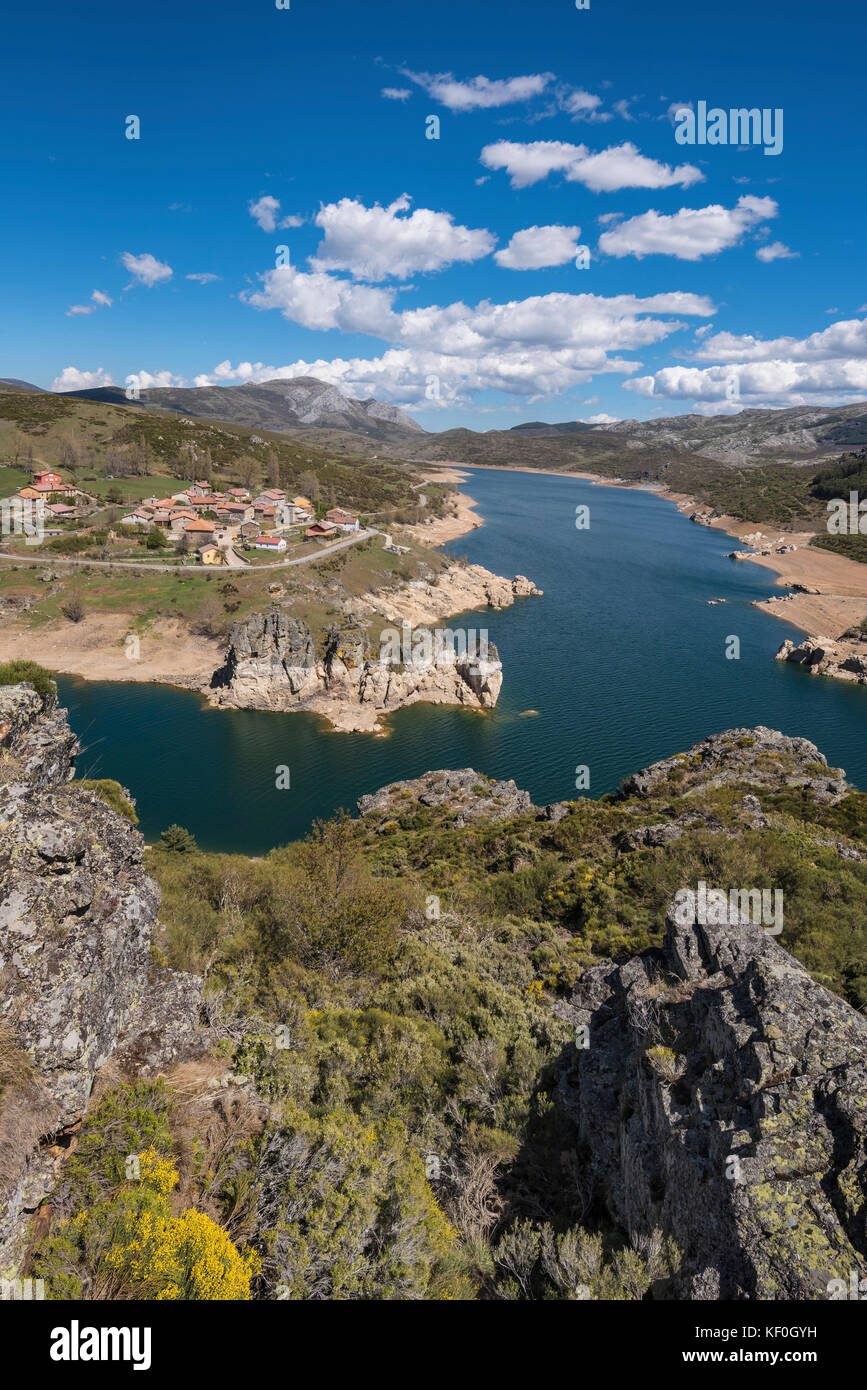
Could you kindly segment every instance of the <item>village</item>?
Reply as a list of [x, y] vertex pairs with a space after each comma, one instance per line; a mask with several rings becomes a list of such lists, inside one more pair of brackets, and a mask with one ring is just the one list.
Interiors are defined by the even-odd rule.
[[[125, 534], [161, 535], [148, 548], [161, 549], [173, 544], [177, 553], [190, 555], [206, 566], [226, 565], [235, 568], [250, 564], [254, 552], [278, 556], [285, 552], [290, 541], [311, 541], [326, 543], [360, 531], [360, 518], [336, 505], [317, 518], [315, 504], [306, 496], [289, 497], [284, 489], [272, 486], [255, 495], [241, 485], [220, 492], [201, 479], [167, 496], [149, 495], [111, 520], [111, 538], [119, 539]], [[47, 534], [56, 522], [56, 536], [77, 528], [74, 523], [94, 524], [105, 504], [64, 479], [59, 472], [49, 469], [36, 470], [32, 482], [20, 488], [16, 496], [24, 503], [42, 503]]]

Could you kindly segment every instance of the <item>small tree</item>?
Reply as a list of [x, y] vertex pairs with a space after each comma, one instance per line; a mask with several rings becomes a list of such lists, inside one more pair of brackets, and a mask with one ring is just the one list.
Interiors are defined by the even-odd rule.
[[176, 824], [172, 824], [161, 833], [161, 841], [165, 848], [176, 853], [195, 853], [198, 849], [196, 841], [192, 834], [184, 828]]
[[87, 614], [80, 594], [76, 592], [71, 594], [67, 600], [61, 607], [61, 611], [68, 620], [76, 624], [81, 622]]
[[165, 549], [169, 544], [162, 530], [154, 529], [148, 532], [145, 541], [145, 545], [147, 549], [153, 551]]

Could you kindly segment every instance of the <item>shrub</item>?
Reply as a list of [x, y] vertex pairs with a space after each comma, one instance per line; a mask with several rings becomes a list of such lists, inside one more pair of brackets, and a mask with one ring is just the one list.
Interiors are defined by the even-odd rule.
[[43, 707], [55, 698], [57, 693], [56, 683], [48, 671], [34, 662], [22, 659], [16, 659], [0, 665], [0, 686], [11, 685], [27, 682], [33, 687], [42, 699]]
[[138, 817], [133, 805], [123, 794], [123, 789], [115, 779], [83, 779], [75, 783], [76, 786], [92, 791], [112, 809], [135, 825], [138, 824]]
[[196, 853], [198, 848], [195, 838], [188, 830], [176, 824], [172, 824], [162, 832], [160, 838], [164, 847], [171, 852], [186, 854]]
[[76, 624], [82, 621], [86, 615], [84, 604], [80, 594], [74, 592], [61, 607], [61, 611], [67, 619]]

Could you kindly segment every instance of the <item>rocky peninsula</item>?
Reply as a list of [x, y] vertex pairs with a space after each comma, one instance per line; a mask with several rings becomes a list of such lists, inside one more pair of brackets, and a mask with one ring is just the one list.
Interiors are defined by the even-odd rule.
[[[384, 733], [381, 717], [414, 703], [452, 704], [480, 710], [495, 706], [504, 678], [497, 650], [483, 632], [430, 628], [439, 618], [485, 605], [500, 610], [523, 596], [541, 594], [533, 583], [520, 574], [509, 582], [478, 566], [451, 565], [433, 580], [417, 580], [346, 602], [344, 618], [328, 627], [319, 653], [308, 625], [284, 607], [258, 613], [232, 625], [224, 666], [215, 672], [205, 692], [211, 703], [224, 707], [313, 712], [326, 718], [337, 731]], [[411, 640], [403, 641], [399, 659], [370, 637], [369, 623], [376, 613], [398, 625]]]

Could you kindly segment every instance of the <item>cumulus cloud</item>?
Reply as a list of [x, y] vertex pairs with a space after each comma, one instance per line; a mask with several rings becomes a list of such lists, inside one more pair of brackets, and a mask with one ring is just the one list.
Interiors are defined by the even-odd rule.
[[390, 291], [360, 285], [333, 277], [323, 272], [305, 273], [287, 265], [269, 271], [262, 277], [263, 289], [255, 292], [242, 292], [241, 299], [259, 309], [279, 309], [286, 318], [304, 327], [321, 330], [337, 328], [343, 331], [371, 333], [387, 338], [394, 333], [398, 320], [391, 307], [392, 295]]
[[386, 207], [367, 207], [359, 201], [347, 198], [321, 208], [313, 221], [325, 234], [311, 263], [315, 270], [347, 270], [358, 279], [377, 281], [392, 277], [404, 279], [419, 271], [436, 271], [455, 262], [471, 262], [489, 254], [497, 240], [488, 230], [455, 225], [451, 214], [419, 208], [408, 215], [411, 199], [405, 194]]
[[56, 392], [64, 392], [111, 386], [113, 382], [111, 375], [100, 367], [93, 371], [82, 371], [73, 366], [68, 366], [52, 381], [50, 390]]
[[759, 248], [756, 252], [756, 257], [760, 262], [768, 263], [778, 259], [798, 258], [799, 253], [793, 251], [780, 241], [775, 241]]
[[170, 266], [157, 260], [154, 256], [148, 253], [137, 255], [125, 251], [121, 256], [122, 265], [133, 275], [134, 279], [143, 284], [149, 288], [172, 277], [173, 272]]
[[764, 340], [756, 337], [722, 332], [704, 338], [694, 355], [698, 361], [713, 363], [705, 367], [674, 366], [624, 384], [646, 398], [689, 399], [703, 409], [726, 408], [726, 404], [786, 406], [815, 403], [840, 404], [862, 399], [867, 386], [867, 321], [854, 319], [837, 322], [802, 339], [787, 336]]
[[785, 336], [765, 340], [749, 335], [737, 335], [726, 332], [717, 333], [707, 339], [696, 354], [698, 360], [725, 362], [771, 360], [785, 357], [798, 361], [828, 361], [833, 359], [863, 356], [867, 359], [867, 322], [853, 319], [840, 321], [804, 338]]
[[566, 181], [581, 183], [594, 192], [609, 192], [631, 187], [660, 189], [678, 185], [686, 187], [704, 179], [698, 167], [687, 164], [673, 167], [643, 156], [631, 141], [593, 154], [586, 146], [557, 141], [539, 141], [524, 143], [500, 141], [483, 148], [479, 159], [488, 169], [504, 169], [510, 176], [512, 188], [524, 187], [537, 183], [552, 173], [562, 173]]
[[407, 88], [402, 88], [386, 87], [381, 90], [382, 97], [390, 100], [405, 101], [412, 95], [411, 90]]
[[721, 365], [705, 368], [681, 366], [667, 367], [650, 376], [640, 377], [624, 382], [624, 387], [648, 399], [688, 400], [703, 408], [738, 409], [747, 406], [767, 406], [782, 407], [815, 403], [819, 400], [826, 404], [841, 404], [862, 399], [867, 387], [867, 358], [816, 363], [804, 363], [787, 360]]
[[111, 307], [113, 301], [108, 295], [101, 291], [95, 289], [91, 295], [91, 303], [87, 305], [72, 305], [66, 312], [66, 316], [76, 316], [89, 315], [96, 311], [98, 307]]
[[378, 357], [352, 359], [350, 363], [324, 365], [296, 362], [284, 368], [262, 367], [263, 373], [312, 374], [359, 393], [421, 408], [431, 404], [424, 390], [429, 376], [449, 385], [451, 397], [441, 392], [440, 400], [467, 399], [480, 390], [496, 389], [534, 401], [558, 393], [600, 372], [634, 373], [642, 363], [623, 354], [659, 342], [684, 326], [683, 317], [710, 317], [716, 310], [707, 297], [676, 291], [647, 297], [556, 293], [498, 304], [486, 300], [472, 306], [459, 302], [397, 312], [392, 306], [398, 290], [364, 286], [316, 271], [307, 275], [287, 265], [264, 273], [261, 289], [241, 297], [258, 310], [278, 309], [286, 318], [305, 327], [367, 333], [385, 339], [390, 347]]
[[277, 229], [300, 227], [304, 223], [304, 219], [298, 216], [290, 215], [280, 219], [281, 202], [271, 195], [264, 195], [248, 203], [248, 210], [250, 214], [262, 230], [268, 233], [272, 233]]
[[580, 227], [556, 225], [539, 226], [535, 225], [515, 233], [505, 248], [495, 252], [494, 260], [502, 267], [515, 270], [536, 269], [562, 265], [575, 258], [577, 247], [577, 240], [580, 235]]
[[737, 245], [746, 233], [763, 221], [777, 215], [778, 207], [773, 199], [743, 195], [733, 209], [717, 204], [698, 209], [684, 208], [669, 216], [652, 210], [627, 220], [601, 235], [598, 248], [606, 254], [618, 257], [633, 255], [638, 258], [651, 254], [670, 255], [682, 260], [695, 261]]
[[610, 415], [610, 414], [601, 413], [586, 418], [586, 423], [595, 424], [610, 424], [619, 422], [620, 417]]
[[168, 370], [161, 370], [151, 373], [145, 369], [129, 375], [126, 380], [129, 381], [133, 380], [140, 390], [162, 387], [179, 386], [187, 386], [186, 378], [174, 374]]
[[204, 285], [221, 279], [222, 278], [214, 273], [204, 272], [194, 272], [186, 275], [185, 279], [197, 282]]
[[493, 80], [481, 75], [465, 81], [458, 80], [450, 73], [431, 74], [414, 72], [406, 68], [402, 74], [425, 90], [430, 96], [453, 112], [465, 112], [477, 109], [491, 109], [529, 100], [542, 94], [554, 79], [554, 74], [547, 73]]

